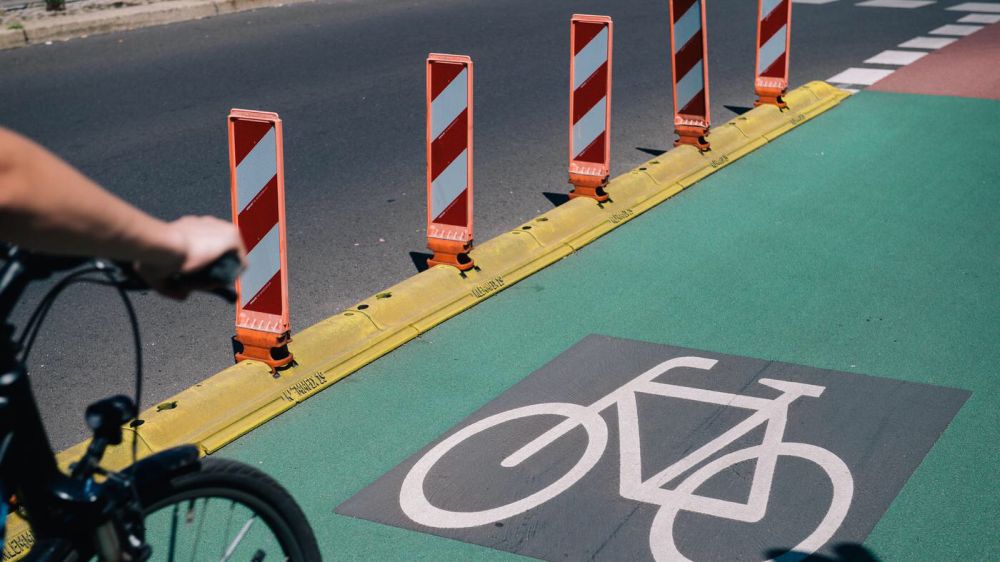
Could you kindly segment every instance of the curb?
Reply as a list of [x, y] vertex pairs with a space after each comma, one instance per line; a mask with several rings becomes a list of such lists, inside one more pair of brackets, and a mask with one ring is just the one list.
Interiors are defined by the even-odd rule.
[[[476, 247], [471, 254], [479, 268], [463, 275], [448, 266], [433, 267], [410, 278], [296, 334], [290, 346], [298, 363], [275, 379], [264, 364], [247, 360], [228, 368], [143, 413], [140, 433], [126, 426], [124, 443], [108, 449], [101, 466], [117, 471], [131, 463], [131, 445], [136, 438], [140, 457], [184, 443], [196, 443], [203, 455], [210, 454], [341, 379], [437, 325], [570, 254], [736, 160], [842, 102], [849, 94], [823, 82], [812, 82], [785, 95], [789, 110], [782, 111], [769, 105], [761, 105], [719, 127], [711, 133], [712, 150], [705, 154], [690, 146], [680, 146], [612, 180], [606, 189], [612, 200], [600, 206], [587, 198], [574, 199]], [[9, 555], [5, 549], [3, 560], [20, 560], [33, 540], [24, 521], [13, 515], [8, 520], [8, 546], [29, 545]], [[82, 455], [89, 442], [83, 442], [59, 453], [56, 458], [63, 469]]]
[[14, 30], [0, 30], [0, 49], [16, 48], [47, 41], [66, 40], [86, 35], [94, 35], [192, 20], [267, 7], [276, 7], [308, 0], [168, 0], [152, 4], [78, 14], [22, 23], [24, 29]]

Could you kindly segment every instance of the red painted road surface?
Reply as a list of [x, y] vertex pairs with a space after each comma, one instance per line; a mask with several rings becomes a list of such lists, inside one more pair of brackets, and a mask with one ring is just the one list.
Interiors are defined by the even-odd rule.
[[1000, 99], [1000, 23], [991, 25], [940, 50], [931, 53], [910, 65], [899, 70], [872, 86], [871, 90], [891, 92], [956, 96], [989, 99]]

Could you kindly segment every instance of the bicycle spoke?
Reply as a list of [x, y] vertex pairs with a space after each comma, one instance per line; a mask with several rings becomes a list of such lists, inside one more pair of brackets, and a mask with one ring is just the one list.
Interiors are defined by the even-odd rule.
[[248, 532], [250, 528], [256, 520], [257, 516], [254, 513], [247, 522], [243, 526], [227, 549], [222, 560], [219, 562], [227, 562]]
[[173, 562], [174, 560], [176, 547], [177, 533], [178, 520], [179, 504], [174, 504], [171, 523], [170, 540], [168, 551], [168, 561]]
[[[201, 539], [203, 526], [208, 508], [208, 504], [209, 498], [204, 498], [202, 508], [203, 506], [197, 527], [190, 562], [195, 562], [199, 544]], [[193, 499], [191, 504], [194, 504], [198, 499]]]
[[185, 514], [185, 524], [191, 524], [194, 518], [195, 499], [191, 499], [188, 504], [188, 508]]
[[236, 503], [234, 500], [230, 505], [230, 509], [229, 513], [224, 530], [223, 541], [223, 551], [220, 560], [220, 562], [225, 560], [227, 556], [225, 548], [226, 543], [229, 541], [229, 533], [233, 516], [236, 507]]
[[154, 550], [153, 559], [167, 562], [201, 562], [207, 560], [217, 560], [221, 562], [288, 562], [288, 556], [295, 550], [289, 550], [280, 529], [274, 527], [259, 506], [255, 504], [256, 497], [237, 490], [204, 487], [205, 496], [181, 492], [149, 511], [145, 517], [147, 542]]

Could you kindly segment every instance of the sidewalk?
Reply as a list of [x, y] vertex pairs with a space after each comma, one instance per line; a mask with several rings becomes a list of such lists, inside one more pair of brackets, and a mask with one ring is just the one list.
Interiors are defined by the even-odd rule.
[[[828, 395], [790, 410], [788, 433], [803, 441], [832, 440], [856, 430], [849, 420], [875, 416], [867, 438], [828, 449], [845, 460], [856, 478], [855, 500], [838, 537], [864, 545], [882, 560], [986, 559], [1000, 547], [993, 529], [998, 503], [995, 444], [1000, 438], [996, 341], [1000, 340], [996, 212], [1000, 202], [1000, 171], [980, 154], [999, 143], [1000, 101], [864, 91], [807, 127], [788, 134], [580, 251], [415, 340], [221, 451], [271, 472], [302, 502], [328, 559], [441, 560], [505, 559], [506, 553], [443, 537], [450, 533], [410, 524], [422, 533], [333, 512], [357, 511], [359, 502], [381, 497], [391, 511], [398, 490], [365, 489], [404, 462], [404, 470], [436, 439], [497, 409], [489, 403], [537, 370], [550, 372], [560, 355], [592, 334], [827, 369]], [[645, 511], [616, 509], [618, 480], [598, 480], [601, 464], [584, 483], [605, 498], [595, 505], [577, 504], [570, 508], [618, 519], [614, 534], [637, 528], [640, 536], [651, 532]], [[534, 535], [561, 522], [530, 514], [488, 526], [496, 549], [526, 553]], [[933, 448], [893, 451], [892, 445], [919, 432], [920, 421], [958, 392], [967, 397], [943, 435], [925, 434]], [[687, 547], [696, 550], [731, 531], [706, 516], [683, 515]], [[470, 488], [449, 471], [445, 495], [437, 498], [457, 510], [470, 510], [492, 482]], [[844, 419], [821, 436], [805, 430], [811, 404], [833, 404]], [[878, 524], [857, 522], [858, 509], [898, 476], [900, 489], [885, 513], [864, 507]], [[774, 499], [768, 516], [796, 520], [812, 500], [787, 496]], [[854, 382], [898, 387], [897, 401], [884, 410]], [[615, 465], [618, 438], [612, 410], [606, 411], [610, 443], [601, 463]], [[628, 357], [591, 360], [611, 376], [631, 368]], [[960, 143], [948, 142], [932, 127], [944, 117], [964, 135]], [[903, 400], [908, 383], [940, 398]], [[586, 537], [601, 532], [607, 522], [597, 519], [580, 531]], [[890, 422], [903, 413], [913, 417], [912, 428], [895, 428]], [[787, 548], [795, 542], [767, 536], [759, 544]], [[664, 466], [661, 458], [641, 469], [647, 477]], [[917, 469], [912, 475], [893, 472], [907, 462]], [[541, 392], [528, 403], [549, 401]]]
[[44, 4], [30, 0], [0, 3], [0, 49], [16, 48], [34, 44], [65, 40], [92, 35], [166, 24], [267, 7], [281, 6], [308, 0], [78, 0], [67, 2], [65, 11], [46, 11]]

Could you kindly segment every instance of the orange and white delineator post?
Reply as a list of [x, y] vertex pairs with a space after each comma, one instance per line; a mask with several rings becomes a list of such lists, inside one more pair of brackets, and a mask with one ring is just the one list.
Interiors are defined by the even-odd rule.
[[613, 22], [609, 16], [572, 15], [571, 23], [569, 158], [569, 182], [575, 186], [569, 197], [589, 197], [601, 202], [608, 200], [608, 195], [602, 190], [609, 180], [610, 164], [610, 130], [612, 47]]
[[705, 0], [669, 0], [671, 54], [671, 65], [673, 77], [674, 119], [675, 133], [679, 136], [674, 145], [688, 144], [704, 151], [711, 147], [705, 137], [710, 129], [707, 42], [705, 7]]
[[474, 264], [468, 253], [473, 246], [473, 62], [469, 56], [437, 54], [431, 53], [426, 61], [426, 100], [427, 108], [426, 131], [427, 169], [427, 225], [428, 247], [435, 253], [428, 261], [428, 266], [449, 265], [463, 271], [473, 268]]
[[791, 16], [792, 6], [791, 0], [758, 0], [757, 35], [757, 42], [755, 70], [755, 92], [758, 97], [754, 105], [769, 104], [783, 108], [788, 107], [781, 97], [786, 93], [788, 85]]
[[238, 228], [247, 252], [247, 267], [237, 282], [236, 334], [234, 338], [235, 360], [250, 359], [264, 362], [273, 370], [290, 364], [294, 360], [287, 347], [290, 340], [283, 164], [282, 123], [277, 113], [232, 109], [228, 119], [229, 153], [231, 185], [232, 220]]

